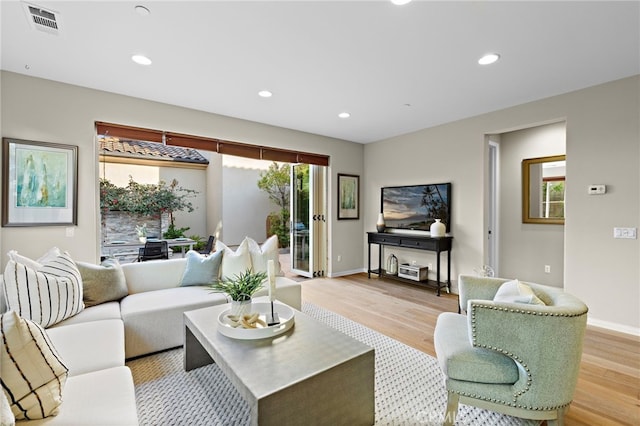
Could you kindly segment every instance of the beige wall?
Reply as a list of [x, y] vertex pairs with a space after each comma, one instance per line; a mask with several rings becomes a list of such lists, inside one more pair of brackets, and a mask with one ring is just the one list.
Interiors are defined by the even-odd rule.
[[[52, 245], [69, 251], [77, 260], [96, 261], [99, 255], [98, 226], [98, 156], [94, 122], [102, 121], [230, 140], [329, 155], [332, 180], [335, 184], [337, 171], [363, 175], [363, 145], [301, 132], [129, 97], [25, 76], [3, 71], [0, 78], [2, 136], [22, 139], [79, 145], [79, 205], [78, 226], [71, 229], [73, 236], [68, 237], [66, 227], [45, 227], [1, 228], [0, 247], [2, 268], [6, 263], [6, 253], [13, 248], [27, 256], [38, 257]], [[348, 230], [335, 220], [334, 205], [331, 200], [327, 214], [330, 219], [329, 234], [329, 253], [340, 247], [342, 262], [332, 264], [329, 260], [329, 274], [362, 268], [362, 226], [360, 221], [350, 221]], [[214, 233], [217, 222], [223, 220], [222, 207], [207, 200], [207, 233]], [[222, 195], [221, 167], [208, 167], [207, 178], [220, 178], [207, 189], [207, 194]], [[332, 201], [335, 197], [330, 187], [328, 196]]]
[[[15, 249], [28, 256], [40, 256], [49, 246], [58, 245], [80, 260], [96, 260], [99, 253], [97, 199], [98, 168], [94, 121], [105, 121], [331, 155], [328, 201], [329, 235], [329, 275], [339, 275], [362, 270], [366, 261], [366, 231], [374, 231], [381, 186], [413, 183], [453, 182], [453, 274], [472, 273], [474, 268], [485, 263], [485, 222], [486, 134], [496, 134], [561, 120], [567, 122], [567, 185], [578, 189], [567, 193], [567, 223], [565, 227], [565, 288], [584, 300], [590, 306], [590, 322], [640, 335], [640, 253], [638, 240], [613, 240], [613, 226], [638, 227], [640, 216], [640, 108], [639, 104], [640, 76], [633, 77], [424, 130], [372, 144], [363, 145], [89, 89], [3, 72], [0, 76], [2, 136], [79, 145], [79, 221], [72, 237], [67, 237], [65, 227], [0, 228], [0, 263], [5, 267], [7, 250]], [[337, 221], [335, 212], [337, 172], [361, 175], [361, 219], [357, 221]], [[212, 233], [221, 214], [221, 206], [212, 206], [208, 200], [208, 233]], [[587, 196], [586, 187], [593, 183], [607, 184], [609, 193], [600, 197]], [[206, 191], [220, 195], [223, 183], [219, 180]], [[220, 168], [208, 167], [208, 179], [221, 173]]]
[[268, 168], [271, 162], [264, 160], [258, 160], [229, 156], [223, 156], [223, 182], [225, 182], [222, 200], [223, 217], [225, 225], [221, 230], [220, 240], [229, 246], [239, 245], [246, 235], [261, 243], [266, 240], [266, 218], [273, 211], [278, 211], [279, 207], [269, 200], [268, 194], [258, 188], [257, 183], [260, 178], [260, 173]]
[[[548, 123], [566, 120], [567, 180], [568, 188], [565, 233], [564, 288], [584, 300], [590, 308], [589, 319], [591, 323], [640, 335], [640, 253], [638, 240], [613, 239], [613, 226], [638, 227], [640, 219], [640, 108], [639, 103], [640, 75], [525, 104], [366, 145], [364, 157], [366, 166], [363, 205], [365, 230], [375, 230], [376, 213], [379, 209], [380, 187], [390, 185], [453, 182], [452, 222], [454, 241], [452, 256], [453, 275], [473, 273], [473, 269], [485, 263], [485, 183], [487, 162], [485, 136]], [[589, 184], [607, 184], [607, 195], [597, 197], [586, 195]], [[431, 263], [433, 258], [423, 254], [418, 262]]]
[[[521, 163], [523, 159], [565, 154], [566, 133], [564, 121], [557, 123], [504, 133], [500, 135], [499, 154], [499, 194], [500, 192], [498, 237], [499, 245], [499, 261], [498, 274], [503, 277], [510, 277], [553, 286], [562, 287], [564, 282], [564, 225], [522, 224], [522, 196]], [[550, 265], [551, 273], [544, 273], [544, 265]]]

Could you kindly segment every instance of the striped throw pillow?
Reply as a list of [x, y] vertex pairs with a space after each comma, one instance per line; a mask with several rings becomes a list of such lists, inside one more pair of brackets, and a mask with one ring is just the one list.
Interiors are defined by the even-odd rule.
[[15, 311], [10, 311], [0, 316], [0, 330], [2, 337], [0, 344], [0, 375], [3, 390], [8, 400], [16, 420], [39, 419], [58, 414], [62, 399], [62, 393], [68, 374], [68, 369], [63, 362], [42, 327], [35, 322], [19, 317]]
[[84, 309], [82, 279], [77, 267], [69, 255], [65, 252], [42, 265], [38, 271], [12, 260], [8, 262], [4, 272], [4, 284], [5, 298], [9, 309], [17, 312], [20, 316], [34, 321], [46, 328], [78, 313]]

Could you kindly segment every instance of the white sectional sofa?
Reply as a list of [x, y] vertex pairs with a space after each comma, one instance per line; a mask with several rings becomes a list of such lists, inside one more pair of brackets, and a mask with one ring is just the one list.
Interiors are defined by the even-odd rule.
[[[182, 258], [121, 265], [129, 294], [118, 301], [112, 301], [85, 308], [77, 314], [46, 329], [46, 333], [69, 369], [69, 376], [63, 391], [63, 402], [57, 415], [38, 420], [18, 421], [18, 425], [138, 425], [133, 379], [130, 370], [125, 365], [125, 359], [136, 357], [183, 345], [183, 312], [203, 307], [227, 303], [225, 295], [213, 292], [205, 286], [180, 286], [188, 261]], [[301, 309], [301, 287], [299, 283], [279, 275], [276, 279], [276, 298], [297, 309]], [[4, 300], [0, 300], [0, 313], [8, 309]], [[255, 296], [268, 294], [265, 288], [259, 291]]]

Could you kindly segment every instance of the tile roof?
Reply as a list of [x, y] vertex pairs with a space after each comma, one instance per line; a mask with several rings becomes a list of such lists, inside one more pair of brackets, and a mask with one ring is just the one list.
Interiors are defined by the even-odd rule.
[[203, 164], [207, 164], [210, 162], [195, 149], [164, 145], [160, 143], [139, 141], [135, 140], [123, 140], [116, 138], [103, 138], [99, 140], [100, 146], [100, 152], [105, 155], [133, 158], [148, 159]]

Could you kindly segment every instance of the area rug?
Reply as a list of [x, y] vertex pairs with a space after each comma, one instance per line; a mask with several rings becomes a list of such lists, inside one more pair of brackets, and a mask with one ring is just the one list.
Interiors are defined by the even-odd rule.
[[[242, 426], [250, 424], [249, 407], [219, 368], [214, 364], [186, 372], [183, 368], [183, 350], [178, 348], [127, 362], [134, 378], [140, 425], [183, 425]], [[303, 307], [304, 313], [370, 346], [375, 348], [375, 425], [441, 425], [446, 402], [446, 394], [440, 369], [435, 358], [334, 313], [306, 302]], [[479, 425], [536, 425], [539, 423], [507, 416], [461, 404], [456, 424], [464, 426]]]

